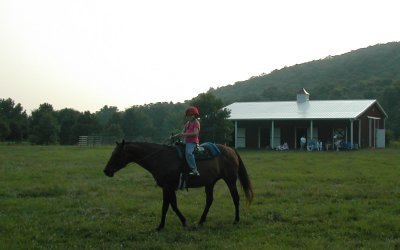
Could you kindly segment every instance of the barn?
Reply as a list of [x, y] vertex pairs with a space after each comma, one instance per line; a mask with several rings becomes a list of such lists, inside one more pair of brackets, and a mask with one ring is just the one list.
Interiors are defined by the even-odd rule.
[[354, 149], [363, 148], [385, 148], [385, 120], [389, 118], [377, 100], [310, 100], [310, 95], [303, 87], [296, 95], [296, 101], [252, 102], [237, 102], [225, 107], [231, 111], [231, 115], [229, 119], [234, 122], [235, 127], [234, 138], [234, 142], [235, 148], [274, 149], [285, 143], [289, 146], [289, 149], [300, 149], [300, 137], [306, 137], [308, 144], [318, 142], [322, 142], [323, 148], [328, 149], [333, 145], [339, 141], [348, 148]]

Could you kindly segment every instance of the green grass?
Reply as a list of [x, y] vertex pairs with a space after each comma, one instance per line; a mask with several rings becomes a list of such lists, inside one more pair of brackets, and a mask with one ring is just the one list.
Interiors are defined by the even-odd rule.
[[241, 191], [241, 223], [233, 226], [234, 208], [227, 187], [222, 181], [216, 184], [214, 202], [204, 227], [196, 226], [203, 209], [205, 197], [203, 189], [192, 189], [178, 192], [178, 205], [188, 220], [189, 226], [184, 229], [172, 209], [168, 212], [165, 230], [159, 233], [154, 230], [159, 223], [161, 211], [161, 190], [157, 187], [151, 175], [134, 163], [117, 173], [113, 179], [105, 177], [102, 171], [112, 151], [112, 147], [87, 148], [54, 146], [46, 147], [19, 145], [0, 145], [0, 249], [290, 249], [294, 248], [313, 249], [400, 249], [400, 151], [397, 147], [381, 150], [362, 150], [350, 152], [298, 152], [240, 151], [253, 183], [256, 196], [252, 206], [246, 206], [244, 196]]
[[390, 141], [389, 147], [393, 149], [400, 149], [400, 141]]

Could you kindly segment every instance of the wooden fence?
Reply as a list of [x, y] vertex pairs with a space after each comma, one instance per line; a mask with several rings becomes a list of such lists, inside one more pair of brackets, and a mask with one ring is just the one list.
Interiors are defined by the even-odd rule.
[[93, 147], [97, 145], [101, 145], [102, 143], [102, 137], [100, 136], [79, 136], [78, 145], [81, 146], [93, 146]]
[[78, 143], [79, 146], [93, 146], [91, 147], [102, 145], [112, 145], [116, 143], [114, 142], [120, 141], [124, 138], [127, 141], [144, 141], [140, 138], [139, 138], [131, 136], [127, 136], [123, 138], [118, 138], [120, 137], [114, 136], [79, 136]]

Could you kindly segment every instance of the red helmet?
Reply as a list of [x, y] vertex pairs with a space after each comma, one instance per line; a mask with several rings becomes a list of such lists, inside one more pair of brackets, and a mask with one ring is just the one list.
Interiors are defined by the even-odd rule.
[[197, 108], [193, 106], [189, 106], [186, 110], [185, 114], [187, 115], [185, 116], [196, 115], [194, 116], [199, 116], [199, 112]]

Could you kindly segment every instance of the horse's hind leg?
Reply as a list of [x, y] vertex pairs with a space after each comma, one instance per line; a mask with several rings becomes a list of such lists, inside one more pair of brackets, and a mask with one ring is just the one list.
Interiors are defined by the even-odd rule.
[[205, 187], [206, 197], [206, 205], [200, 220], [199, 223], [199, 225], [202, 225], [206, 220], [207, 215], [210, 207], [211, 207], [213, 200], [213, 191], [215, 183], [214, 183], [210, 185]]
[[234, 223], [238, 223], [240, 219], [239, 214], [239, 196], [238, 191], [236, 185], [236, 183], [229, 184], [227, 183], [235, 206], [235, 218]]

